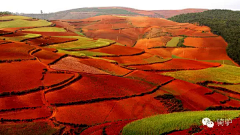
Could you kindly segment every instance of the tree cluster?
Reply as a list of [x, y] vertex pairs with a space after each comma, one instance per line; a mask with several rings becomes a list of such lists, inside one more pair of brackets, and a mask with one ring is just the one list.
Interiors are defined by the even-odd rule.
[[182, 23], [189, 22], [187, 23], [192, 23], [196, 24], [203, 25], [210, 27], [213, 33], [221, 36], [228, 42], [227, 53], [231, 59], [232, 58], [236, 63], [240, 64], [240, 11], [222, 10], [210, 10], [200, 13], [191, 13], [178, 15], [168, 19], [170, 19], [170, 20]]

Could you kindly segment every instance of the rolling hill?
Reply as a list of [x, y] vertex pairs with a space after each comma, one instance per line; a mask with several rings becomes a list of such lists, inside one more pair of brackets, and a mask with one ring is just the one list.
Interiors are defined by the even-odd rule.
[[[186, 23], [180, 23], [162, 18], [153, 18], [145, 16], [124, 16], [120, 15], [103, 15], [82, 19], [44, 20], [22, 16], [7, 15], [1, 16], [0, 32], [0, 134], [25, 134], [29, 135], [33, 133], [50, 135], [55, 134], [107, 135], [120, 134], [157, 134], [189, 132], [193, 126], [200, 128], [202, 118], [209, 117], [215, 122], [220, 118], [230, 118], [237, 123], [232, 123], [231, 128], [223, 127], [225, 133], [237, 134], [239, 127], [240, 92], [238, 88], [240, 83], [240, 67], [227, 54], [226, 50], [228, 43], [220, 36], [213, 33], [209, 27]], [[199, 134], [209, 131], [205, 127], [202, 131], [198, 130]], [[213, 133], [218, 132], [214, 129]]]
[[176, 15], [188, 13], [194, 13], [206, 11], [208, 9], [193, 9], [173, 10], [139, 10], [131, 8], [119, 7], [96, 7], [94, 8], [82, 8], [74, 9], [63, 11], [58, 12], [54, 13], [44, 14], [24, 14], [24, 16], [32, 17], [35, 18], [51, 20], [68, 19], [83, 19], [96, 16], [103, 15], [113, 15], [132, 16], [146, 16], [156, 18], [168, 18]]

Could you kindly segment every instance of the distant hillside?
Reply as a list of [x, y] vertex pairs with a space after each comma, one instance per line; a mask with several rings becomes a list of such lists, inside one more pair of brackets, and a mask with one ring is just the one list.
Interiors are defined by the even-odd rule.
[[203, 25], [208, 26], [211, 28], [213, 33], [220, 35], [228, 42], [228, 46], [227, 51], [228, 55], [236, 62], [240, 65], [240, 24], [240, 11], [222, 10], [210, 10], [200, 13], [192, 13], [175, 16], [171, 18], [170, 19], [170, 20], [183, 23], [184, 22], [194, 23], [198, 23], [199, 25]]
[[168, 18], [179, 14], [188, 13], [193, 13], [206, 11], [206, 9], [194, 9], [174, 10], [152, 10], [154, 11], [148, 10], [139, 10], [131, 8], [117, 7], [101, 7], [97, 8], [82, 8], [74, 9], [63, 11], [58, 12], [54, 13], [44, 14], [24, 14], [24, 16], [32, 17], [36, 18], [52, 20], [67, 19], [83, 19], [95, 16], [104, 15], [115, 15], [134, 16], [146, 16], [156, 18]]

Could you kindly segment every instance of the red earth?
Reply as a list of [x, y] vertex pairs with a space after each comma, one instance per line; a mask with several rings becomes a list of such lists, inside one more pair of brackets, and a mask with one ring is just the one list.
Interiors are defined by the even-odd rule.
[[34, 46], [30, 46], [25, 44], [26, 43], [9, 43], [5, 44], [2, 44], [0, 47], [0, 60], [8, 60], [6, 61], [10, 60], [23, 59], [32, 59], [35, 58], [31, 56], [30, 57], [29, 52], [35, 48]]
[[[43, 69], [46, 67], [36, 60], [28, 60], [30, 61], [26, 61], [11, 63], [1, 63], [0, 66], [0, 75], [1, 73], [0, 79], [1, 93], [6, 92], [20, 92], [36, 88], [42, 86], [41, 80], [42, 76]], [[30, 70], [30, 69], [34, 69], [35, 70]]]
[[78, 102], [92, 102], [98, 99], [104, 99], [119, 98], [128, 97], [126, 96], [140, 95], [141, 93], [145, 93], [153, 91], [155, 87], [145, 82], [131, 79], [118, 77], [107, 75], [87, 75], [87, 74], [82, 76], [82, 78], [78, 81], [72, 84], [67, 87], [60, 90], [54, 91], [46, 94], [46, 98], [50, 104], [62, 104]]
[[[222, 64], [216, 63], [202, 62], [198, 61], [183, 59], [172, 59], [172, 60], [161, 63], [152, 64], [146, 65], [135, 66], [131, 66], [129, 67], [134, 68], [140, 70], [160, 71], [183, 70], [192, 70], [203, 69], [213, 67], [217, 67], [221, 65]], [[182, 64], [183, 63], [185, 64]]]
[[[14, 37], [22, 36], [26, 33], [40, 34], [43, 36], [32, 39], [28, 39], [26, 43], [12, 41], [12, 43], [8, 43], [9, 41], [0, 40], [0, 103], [0, 118], [3, 125], [5, 121], [11, 124], [22, 123], [28, 121], [50, 121], [51, 125], [62, 129], [58, 133], [76, 132], [80, 132], [81, 129], [86, 128], [81, 134], [119, 134], [124, 126], [129, 122], [150, 116], [169, 113], [169, 107], [159, 99], [155, 99], [160, 95], [171, 94], [176, 98], [181, 100], [183, 105], [183, 109], [194, 110], [204, 110], [209, 107], [223, 107], [224, 110], [228, 107], [240, 107], [239, 94], [227, 91], [215, 90], [206, 87], [176, 79], [171, 77], [160, 75], [160, 72], [164, 72], [180, 70], [195, 70], [221, 66], [221, 64], [216, 63], [197, 61], [200, 60], [231, 60], [227, 55], [226, 50], [227, 44], [222, 38], [211, 33], [209, 27], [185, 23], [177, 23], [165, 19], [144, 17], [125, 17], [106, 15], [79, 20], [57, 20], [51, 21], [57, 25], [55, 27], [63, 28], [68, 32], [37, 32], [27, 31], [23, 32], [18, 30], [26, 28], [9, 28], [0, 30], [0, 34], [6, 34], [3, 36]], [[57, 49], [43, 47], [46, 45], [56, 44], [66, 42], [72, 42], [78, 40], [70, 36], [80, 36], [74, 32], [81, 32], [89, 38], [96, 40], [99, 38], [104, 38], [113, 40], [119, 43], [114, 43], [110, 46], [94, 49], [89, 49], [88, 51], [105, 53], [115, 55], [113, 56], [84, 57], [70, 56], [60, 53], [56, 53]], [[186, 35], [191, 36], [184, 39], [184, 45], [196, 47], [194, 48], [156, 48], [165, 46], [172, 38], [181, 35]], [[201, 132], [206, 132], [219, 133], [216, 131], [209, 131], [209, 129], [205, 129]], [[54, 37], [56, 36], [68, 36], [68, 38]], [[147, 15], [151, 15], [151, 12], [143, 12]], [[175, 59], [176, 56], [182, 58]], [[233, 133], [236, 128], [232, 128]]]
[[56, 44], [70, 42], [76, 41], [79, 39], [69, 38], [63, 38], [55, 37], [51, 37], [47, 36], [49, 37], [43, 37], [31, 39], [28, 39], [27, 42], [32, 45], [44, 46]]
[[[75, 105], [59, 107], [56, 109], [58, 110], [55, 115], [57, 121], [68, 123], [81, 124], [94, 125], [98, 123], [103, 123], [109, 121], [113, 121], [131, 119], [138, 119], [149, 116], [157, 114], [160, 114], [167, 113], [167, 109], [165, 109], [162, 103], [155, 99], [150, 95], [145, 95], [147, 96], [143, 96], [126, 99], [121, 100], [117, 101], [109, 101], [94, 103], [79, 105]], [[90, 114], [96, 114], [94, 115], [88, 115]]]

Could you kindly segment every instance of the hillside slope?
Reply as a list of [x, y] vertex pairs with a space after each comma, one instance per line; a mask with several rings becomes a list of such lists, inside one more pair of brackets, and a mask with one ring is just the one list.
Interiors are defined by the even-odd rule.
[[169, 19], [171, 20], [182, 23], [186, 22], [191, 23], [195, 23], [201, 25], [209, 26], [212, 30], [212, 32], [223, 37], [228, 43], [227, 53], [233, 60], [239, 64], [240, 64], [240, 32], [239, 34], [240, 28], [240, 11], [222, 10], [211, 10], [200, 13], [192, 13], [175, 16]]
[[119, 7], [97, 7], [95, 8], [82, 8], [74, 9], [63, 11], [58, 12], [54, 13], [44, 14], [24, 14], [24, 16], [32, 17], [35, 18], [51, 20], [64, 19], [83, 19], [95, 16], [104, 15], [114, 15], [133, 16], [146, 16], [156, 18], [168, 18], [177, 15], [185, 13], [193, 13], [206, 11], [208, 9], [193, 9], [173, 10], [139, 10], [131, 8]]

